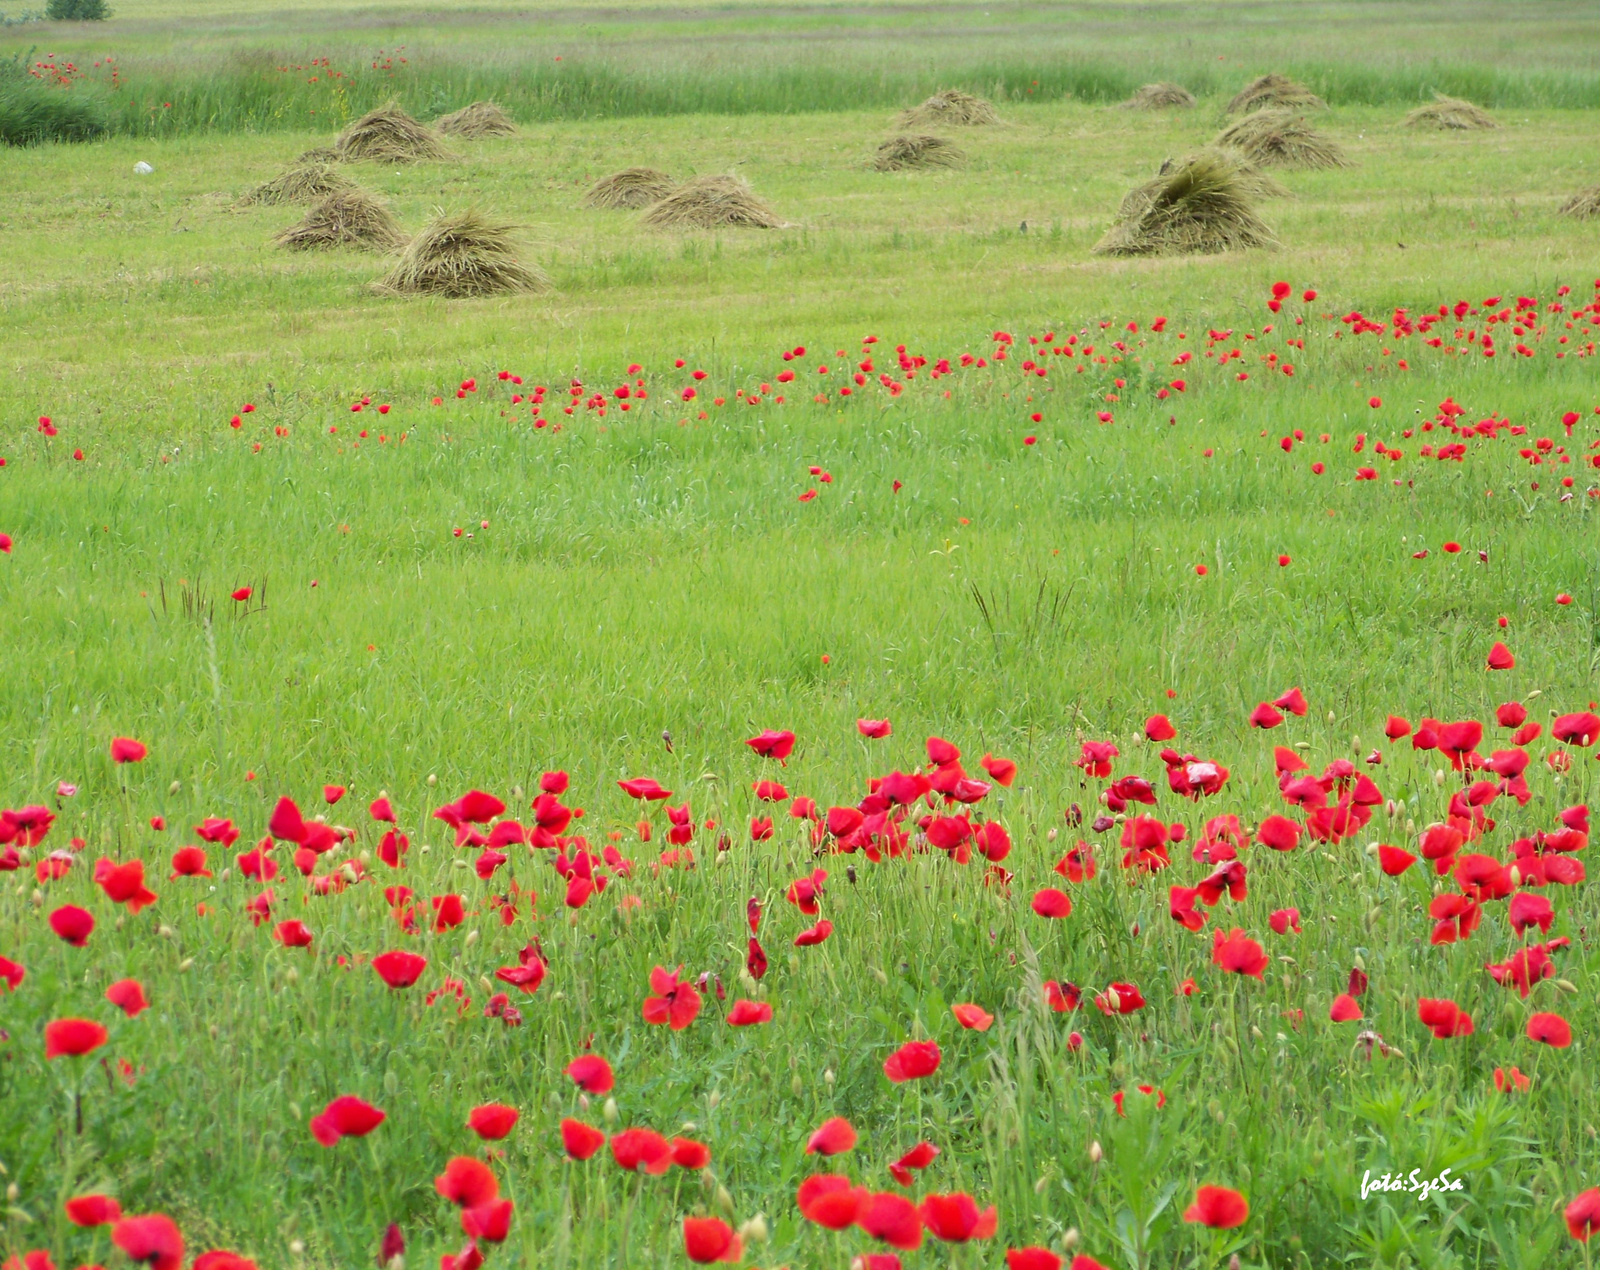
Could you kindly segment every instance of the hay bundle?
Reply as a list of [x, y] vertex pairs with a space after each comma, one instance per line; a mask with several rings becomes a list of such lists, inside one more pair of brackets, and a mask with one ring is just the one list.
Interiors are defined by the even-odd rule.
[[437, 215], [410, 243], [392, 270], [374, 287], [382, 293], [400, 295], [436, 295], [452, 299], [505, 293], [546, 291], [552, 286], [549, 277], [536, 267], [525, 264], [518, 255], [514, 226], [492, 222], [473, 209], [462, 213]]
[[957, 166], [965, 161], [965, 155], [955, 144], [944, 138], [930, 134], [900, 134], [888, 138], [880, 144], [870, 165], [876, 170], [885, 172], [911, 169], [944, 168]]
[[1289, 110], [1263, 109], [1249, 114], [1227, 128], [1215, 138], [1212, 144], [1217, 147], [1236, 151], [1251, 163], [1258, 166], [1315, 169], [1348, 167], [1350, 162], [1340, 147], [1307, 124], [1304, 118]]
[[1122, 256], [1212, 253], [1278, 245], [1274, 235], [1254, 212], [1255, 190], [1249, 175], [1229, 156], [1207, 150], [1172, 165], [1167, 172], [1130, 192], [1124, 199], [1113, 226], [1093, 249], [1096, 253]]
[[905, 126], [973, 126], [999, 124], [999, 116], [993, 105], [984, 99], [957, 89], [948, 89], [940, 91], [917, 106], [902, 112], [900, 122]]
[[434, 132], [402, 111], [396, 102], [392, 101], [370, 112], [348, 126], [336, 139], [335, 148], [342, 161], [370, 161], [398, 164], [427, 160], [443, 160], [453, 157]]
[[1559, 209], [1559, 214], [1577, 219], [1591, 219], [1600, 218], [1600, 184], [1581, 191], [1569, 198]]
[[331, 147], [317, 147], [301, 153], [294, 162], [296, 166], [312, 164], [327, 164], [339, 161], [339, 152]]
[[701, 176], [688, 181], [649, 207], [642, 218], [646, 224], [666, 228], [717, 228], [721, 227], [778, 228], [783, 224], [770, 206], [756, 196], [744, 180], [733, 176]]
[[239, 206], [258, 205], [308, 204], [336, 193], [354, 188], [353, 183], [327, 163], [297, 163], [276, 177], [257, 186], [239, 200]]
[[300, 222], [280, 232], [273, 240], [277, 245], [294, 250], [328, 249], [345, 246], [386, 250], [402, 246], [407, 240], [398, 223], [384, 204], [357, 186], [332, 193], [314, 203]]
[[1436, 92], [1434, 101], [1408, 113], [1404, 122], [1410, 127], [1432, 127], [1445, 130], [1481, 130], [1492, 129], [1498, 126], [1494, 119], [1479, 107], [1467, 101], [1447, 96]]
[[473, 139], [511, 135], [516, 131], [514, 122], [498, 105], [490, 101], [477, 101], [458, 111], [445, 115], [434, 121], [433, 127], [441, 134]]
[[616, 172], [600, 179], [585, 194], [583, 202], [585, 207], [605, 209], [644, 208], [664, 198], [677, 188], [677, 182], [667, 173], [649, 167], [633, 167]]
[[[1158, 177], [1165, 177], [1202, 156], [1216, 154], [1235, 166], [1239, 175], [1240, 187], [1252, 201], [1290, 197], [1292, 192], [1237, 151], [1207, 147], [1196, 153], [1181, 159], [1166, 158], [1158, 170]], [[1137, 187], [1125, 197], [1118, 213], [1119, 220], [1138, 214], [1145, 207], [1144, 194], [1150, 185]]]
[[1151, 110], [1178, 108], [1194, 108], [1198, 101], [1190, 91], [1176, 84], [1160, 82], [1143, 85], [1128, 99], [1120, 104], [1121, 108]]
[[1282, 75], [1270, 73], [1253, 81], [1238, 93], [1228, 104], [1227, 113], [1232, 114], [1266, 108], [1325, 109], [1327, 104], [1304, 86]]

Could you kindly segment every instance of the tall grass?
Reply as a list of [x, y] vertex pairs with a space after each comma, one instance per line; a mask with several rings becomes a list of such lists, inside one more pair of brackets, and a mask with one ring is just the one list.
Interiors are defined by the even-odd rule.
[[87, 91], [50, 88], [22, 79], [0, 76], [0, 144], [23, 146], [52, 141], [78, 141], [89, 140], [104, 134], [107, 126], [100, 100]]
[[[1179, 81], [1201, 96], [1232, 93], [1245, 77], [1206, 63], [1115, 64], [1103, 61], [986, 61], [935, 69], [872, 65], [785, 64], [771, 61], [717, 66], [645, 65], [600, 59], [579, 61], [444, 62], [388, 72], [306, 73], [253, 66], [193, 70], [158, 66], [129, 73], [129, 88], [114, 98], [111, 125], [119, 134], [150, 135], [276, 130], [338, 125], [395, 95], [411, 113], [431, 117], [481, 98], [493, 98], [521, 122], [698, 114], [726, 115], [783, 114], [905, 106], [952, 85], [1004, 102], [1074, 100], [1104, 104], [1124, 99], [1141, 84], [1159, 79]], [[1484, 65], [1449, 63], [1393, 68], [1291, 63], [1286, 68], [1334, 105], [1419, 103], [1438, 90], [1492, 107], [1600, 108], [1600, 80], [1577, 72], [1505, 70]]]

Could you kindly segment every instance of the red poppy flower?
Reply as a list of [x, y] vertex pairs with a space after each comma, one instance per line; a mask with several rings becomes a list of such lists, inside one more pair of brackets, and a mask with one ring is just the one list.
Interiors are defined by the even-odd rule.
[[1249, 715], [1249, 726], [1256, 728], [1271, 729], [1280, 725], [1283, 721], [1283, 716], [1277, 709], [1265, 702], [1260, 702]]
[[[1301, 718], [1308, 713], [1309, 706], [1300, 688], [1296, 686], [1286, 691], [1273, 701], [1272, 705], [1279, 709], [1285, 710]], [[1285, 562], [1286, 558], [1280, 556], [1280, 563]]]
[[291, 919], [278, 923], [273, 932], [273, 938], [287, 947], [294, 948], [309, 947], [313, 941], [313, 934], [299, 919]]
[[1283, 816], [1274, 814], [1265, 818], [1259, 827], [1257, 833], [1257, 841], [1274, 850], [1287, 852], [1296, 849], [1302, 828], [1298, 823]]
[[1343, 1022], [1361, 1019], [1363, 1015], [1359, 1005], [1353, 996], [1341, 992], [1334, 1000], [1329, 1015], [1331, 1022]]
[[669, 1024], [672, 1030], [682, 1030], [688, 1027], [697, 1015], [701, 1005], [701, 996], [692, 985], [679, 979], [679, 973], [670, 972], [657, 965], [651, 971], [650, 984], [653, 994], [644, 1001], [642, 1011], [644, 1020], [651, 1024]]
[[75, 1018], [67, 1018], [48, 1022], [44, 1028], [45, 1056], [47, 1060], [63, 1056], [83, 1056], [105, 1044], [108, 1038], [108, 1031], [97, 1022]]
[[1452, 1000], [1420, 998], [1418, 1002], [1418, 1016], [1420, 1021], [1429, 1028], [1437, 1039], [1445, 1039], [1473, 1034], [1474, 1026], [1471, 1017]]
[[171, 863], [172, 871], [168, 880], [175, 880], [181, 877], [193, 877], [197, 876], [212, 877], [212, 873], [207, 867], [206, 851], [197, 846], [184, 846], [174, 853]]
[[1072, 908], [1070, 897], [1064, 892], [1056, 888], [1043, 888], [1036, 892], [1031, 901], [1032, 910], [1038, 915], [1048, 918], [1064, 918], [1070, 915]]
[[14, 992], [19, 989], [26, 976], [26, 969], [18, 963], [4, 957], [0, 957], [0, 990], [7, 990]]
[[158, 897], [144, 885], [144, 865], [142, 860], [133, 860], [116, 866], [110, 860], [102, 859], [95, 864], [94, 879], [113, 903], [125, 904], [130, 914], [136, 914], [143, 908], [155, 902]]
[[1491, 670], [1504, 670], [1514, 668], [1516, 659], [1503, 642], [1495, 641], [1492, 646], [1487, 658], [1487, 667]]
[[1511, 899], [1508, 909], [1508, 917], [1513, 929], [1518, 935], [1522, 935], [1531, 927], [1537, 925], [1541, 932], [1547, 932], [1554, 919], [1554, 910], [1549, 900], [1525, 891], [1518, 891]]
[[398, 989], [408, 987], [415, 983], [427, 966], [427, 959], [417, 954], [401, 950], [392, 950], [374, 957], [371, 964], [373, 968], [390, 988]]
[[110, 755], [114, 763], [121, 764], [144, 761], [149, 751], [143, 743], [131, 738], [119, 737], [113, 739], [110, 744]]
[[976, 1004], [965, 1003], [952, 1006], [952, 1012], [963, 1028], [971, 1030], [988, 1031], [995, 1017]]
[[730, 1026], [745, 1027], [770, 1022], [773, 1017], [773, 1008], [769, 1003], [741, 1000], [736, 1002], [727, 1015], [727, 1022]]
[[1285, 934], [1292, 928], [1296, 934], [1301, 933], [1301, 918], [1298, 908], [1291, 908], [1273, 911], [1269, 917], [1269, 927], [1277, 934], [1281, 935]]
[[871, 739], [881, 739], [889, 736], [892, 732], [890, 720], [857, 719], [857, 726], [859, 733], [864, 737]]
[[521, 1116], [518, 1108], [490, 1102], [476, 1107], [469, 1113], [468, 1127], [482, 1139], [496, 1141], [503, 1139], [510, 1134]]
[[1587, 1243], [1593, 1232], [1600, 1227], [1600, 1188], [1591, 1188], [1581, 1193], [1570, 1202], [1564, 1211], [1564, 1216], [1569, 1233], [1574, 1239]]
[[311, 1120], [309, 1127], [315, 1139], [324, 1146], [330, 1147], [346, 1136], [363, 1137], [383, 1123], [387, 1114], [356, 1096], [344, 1095], [330, 1101], [323, 1112]]
[[857, 1142], [857, 1134], [850, 1122], [842, 1117], [833, 1117], [823, 1123], [810, 1137], [804, 1153], [830, 1156], [851, 1150]]
[[1173, 739], [1177, 734], [1177, 730], [1168, 717], [1160, 713], [1149, 717], [1145, 722], [1144, 729], [1146, 738], [1153, 743], [1158, 743]]
[[561, 1120], [560, 1129], [564, 1150], [572, 1159], [580, 1161], [588, 1160], [605, 1145], [606, 1137], [601, 1130], [569, 1118]]
[[704, 1169], [710, 1167], [711, 1157], [710, 1149], [707, 1145], [682, 1137], [674, 1137], [671, 1142], [672, 1163], [678, 1167], [692, 1171]]
[[822, 919], [813, 926], [802, 930], [795, 938], [793, 942], [795, 947], [808, 947], [817, 945], [825, 941], [831, 934], [833, 930], [833, 924], [828, 919]]
[[465, 1209], [476, 1208], [499, 1198], [498, 1181], [488, 1165], [474, 1157], [458, 1156], [448, 1160], [445, 1172], [435, 1179], [435, 1187], [439, 1195]]
[[923, 1221], [917, 1208], [908, 1198], [892, 1192], [879, 1192], [867, 1196], [858, 1211], [857, 1224], [870, 1236], [893, 1247], [909, 1251], [919, 1249], [923, 1241]]
[[671, 1143], [663, 1136], [647, 1128], [633, 1128], [614, 1135], [610, 1141], [613, 1158], [620, 1167], [628, 1171], [643, 1171], [651, 1176], [665, 1173], [673, 1164], [673, 1151]]
[[797, 1191], [797, 1206], [806, 1219], [827, 1229], [842, 1230], [856, 1224], [859, 1214], [869, 1198], [868, 1191], [853, 1185], [848, 1177], [837, 1175], [816, 1175], [803, 1180]]
[[122, 1009], [128, 1017], [135, 1017], [149, 1007], [142, 984], [136, 979], [126, 978], [110, 985], [105, 994], [106, 1000], [118, 1008]]
[[1600, 738], [1600, 716], [1590, 713], [1573, 713], [1557, 717], [1551, 724], [1551, 735], [1558, 741], [1585, 747]]
[[120, 1206], [114, 1198], [99, 1194], [91, 1194], [67, 1200], [64, 1206], [67, 1217], [73, 1224], [83, 1227], [90, 1227], [112, 1224], [122, 1217]]
[[1381, 869], [1386, 875], [1395, 876], [1403, 873], [1416, 862], [1417, 856], [1388, 844], [1379, 844], [1378, 855]]
[[683, 1232], [686, 1256], [695, 1263], [738, 1262], [743, 1256], [742, 1241], [727, 1223], [715, 1217], [684, 1217]]
[[1570, 1045], [1572, 1037], [1571, 1027], [1561, 1015], [1552, 1013], [1536, 1013], [1529, 1018], [1526, 1033], [1529, 1039], [1549, 1045], [1554, 1048], [1564, 1048]]
[[663, 788], [654, 779], [641, 777], [626, 781], [619, 781], [618, 786], [633, 799], [645, 801], [658, 801], [671, 797], [671, 791]]
[[1260, 944], [1246, 936], [1242, 929], [1234, 928], [1225, 935], [1220, 928], [1213, 931], [1213, 961], [1226, 972], [1250, 975], [1261, 980], [1270, 961]]
[[913, 1170], [919, 1171], [928, 1167], [940, 1153], [939, 1148], [923, 1140], [894, 1162], [888, 1166], [889, 1172], [900, 1185], [910, 1187], [914, 1181]]
[[937, 1071], [941, 1060], [941, 1051], [937, 1043], [931, 1041], [908, 1041], [886, 1059], [884, 1065], [884, 1072], [891, 1081], [897, 1083], [926, 1077]]
[[[1063, 1259], [1049, 1249], [1035, 1246], [1016, 1249], [1007, 1249], [1006, 1258], [1008, 1270], [1061, 1270]], [[1080, 1270], [1075, 1259], [1072, 1270]]]
[[1232, 1229], [1242, 1225], [1248, 1219], [1249, 1207], [1245, 1197], [1238, 1192], [1227, 1188], [1211, 1185], [1205, 1185], [1198, 1188], [1194, 1202], [1183, 1212], [1183, 1221], [1195, 1224], [1201, 1224], [1214, 1229]]
[[72, 947], [83, 948], [95, 927], [95, 919], [86, 909], [70, 905], [63, 905], [52, 911], [47, 920], [53, 932]]
[[111, 1241], [132, 1260], [146, 1263], [154, 1270], [181, 1270], [184, 1252], [183, 1239], [177, 1225], [162, 1213], [143, 1216], [122, 1218], [113, 1225]]
[[1126, 982], [1113, 982], [1107, 990], [1096, 994], [1094, 1000], [1097, 1007], [1105, 1014], [1130, 1014], [1144, 1007], [1146, 1002], [1136, 985]]
[[777, 759], [782, 763], [790, 755], [796, 740], [795, 734], [790, 731], [777, 731], [768, 729], [756, 736], [748, 739], [745, 743], [761, 757]]
[[1004, 787], [1011, 787], [1018, 769], [1014, 761], [985, 754], [979, 763], [993, 780]]
[[513, 1202], [508, 1199], [495, 1199], [481, 1205], [463, 1209], [461, 1213], [461, 1225], [464, 1232], [472, 1239], [482, 1239], [492, 1243], [501, 1243], [507, 1237], [513, 1215]]
[[565, 1069], [565, 1074], [587, 1093], [602, 1094], [610, 1092], [615, 1083], [613, 1070], [607, 1060], [597, 1054], [584, 1054], [574, 1059]]
[[997, 1209], [993, 1206], [980, 1211], [971, 1196], [965, 1193], [957, 1192], [948, 1194], [928, 1194], [918, 1207], [918, 1212], [929, 1233], [944, 1242], [963, 1243], [973, 1239], [988, 1239], [997, 1231]]

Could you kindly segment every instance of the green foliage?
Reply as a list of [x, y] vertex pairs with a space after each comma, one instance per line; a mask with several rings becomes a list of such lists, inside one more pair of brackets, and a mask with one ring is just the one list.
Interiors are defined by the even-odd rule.
[[107, 0], [47, 0], [46, 15], [51, 21], [104, 21], [112, 15]]
[[0, 76], [0, 143], [13, 146], [29, 146], [51, 141], [72, 142], [90, 140], [106, 132], [105, 115], [97, 100], [81, 90], [59, 89], [38, 84], [24, 77]]

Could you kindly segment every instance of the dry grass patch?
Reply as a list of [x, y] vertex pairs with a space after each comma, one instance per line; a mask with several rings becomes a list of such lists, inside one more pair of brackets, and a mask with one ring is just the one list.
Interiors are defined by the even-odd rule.
[[1412, 127], [1429, 127], [1445, 130], [1486, 130], [1498, 127], [1496, 121], [1486, 112], [1474, 104], [1461, 99], [1451, 97], [1435, 92], [1435, 101], [1410, 111], [1405, 118], [1405, 125]]
[[1310, 109], [1326, 109], [1326, 103], [1305, 86], [1280, 74], [1270, 73], [1254, 80], [1238, 93], [1228, 104], [1227, 113], [1233, 114], [1269, 108]]
[[1120, 104], [1121, 108], [1151, 110], [1180, 108], [1185, 109], [1196, 107], [1197, 100], [1193, 93], [1180, 85], [1164, 82], [1145, 84], [1137, 89], [1130, 98]]
[[599, 179], [585, 194], [583, 201], [585, 207], [603, 209], [623, 209], [647, 207], [671, 194], [677, 187], [677, 183], [668, 173], [648, 167], [631, 167]]
[[955, 126], [981, 126], [999, 124], [1000, 118], [994, 106], [985, 99], [957, 89], [941, 90], [917, 106], [902, 112], [899, 122], [906, 127]]
[[278, 176], [257, 186], [239, 199], [239, 206], [261, 205], [308, 204], [333, 194], [354, 188], [353, 183], [329, 163], [302, 163], [297, 162]]
[[964, 162], [966, 157], [963, 151], [950, 140], [931, 134], [899, 134], [888, 138], [880, 144], [870, 165], [876, 170], [888, 172], [912, 169], [945, 168], [957, 166]]
[[1559, 209], [1559, 214], [1576, 219], [1591, 219], [1600, 218], [1600, 185], [1596, 185], [1580, 191], [1565, 201]]
[[513, 135], [516, 130], [514, 121], [493, 101], [478, 101], [434, 121], [433, 127], [438, 132], [445, 135], [474, 139]]

